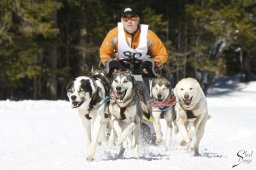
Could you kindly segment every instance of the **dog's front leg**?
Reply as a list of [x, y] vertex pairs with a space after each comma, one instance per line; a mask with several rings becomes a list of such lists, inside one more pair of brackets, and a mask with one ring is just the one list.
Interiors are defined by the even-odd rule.
[[101, 131], [101, 128], [105, 127], [102, 124], [102, 120], [100, 119], [102, 119], [100, 115], [98, 115], [95, 120], [94, 123], [92, 138], [92, 141], [88, 149], [86, 158], [89, 162], [90, 161], [94, 160], [94, 157], [95, 153], [98, 140], [100, 131]]
[[[185, 126], [185, 121], [181, 118], [180, 117], [177, 121], [177, 124], [179, 128], [179, 132], [180, 131], [183, 138], [187, 145], [188, 144], [189, 144], [191, 140], [190, 136], [188, 134], [187, 130]], [[183, 140], [181, 144], [182, 145], [184, 145]]]
[[208, 116], [205, 116], [208, 114], [204, 115], [203, 116], [203, 117], [198, 126], [199, 127], [194, 127], [198, 129], [196, 129], [195, 137], [195, 141], [190, 142], [193, 143], [190, 145], [193, 145], [194, 155], [195, 156], [200, 156], [199, 149], [199, 144], [201, 140], [204, 133], [205, 127], [206, 121], [207, 123]]
[[108, 141], [108, 146], [112, 146], [114, 143], [115, 137], [115, 133], [113, 127], [110, 132], [109, 138]]
[[166, 120], [167, 128], [167, 134], [166, 149], [167, 151], [170, 150], [171, 146], [172, 134], [172, 120], [168, 120], [167, 122]]
[[196, 134], [198, 131], [198, 129], [205, 115], [206, 114], [200, 114], [196, 119], [194, 122], [189, 122], [188, 127], [188, 133], [190, 137], [192, 140], [189, 145], [189, 147], [193, 149], [197, 139], [196, 138], [197, 135]]
[[132, 147], [134, 158], [138, 159], [139, 157], [139, 138], [141, 130], [141, 128], [140, 123], [136, 123], [136, 127], [133, 131], [133, 134]]
[[129, 124], [121, 134], [120, 137], [118, 134], [118, 137], [116, 141], [116, 145], [121, 145], [127, 137], [127, 136], [131, 134], [131, 133], [136, 127], [135, 123], [133, 122]]
[[116, 134], [116, 136], [117, 138], [121, 136], [122, 132], [122, 128], [120, 127], [119, 122], [117, 119], [113, 119], [113, 128]]
[[91, 137], [91, 122], [90, 120], [86, 118], [84, 113], [81, 113], [79, 114], [82, 121], [82, 123], [85, 129], [85, 134], [86, 136], [85, 140], [86, 138], [86, 146], [88, 147], [90, 144], [92, 140]]
[[194, 135], [196, 135], [196, 131], [197, 132], [200, 125], [206, 114], [202, 114], [198, 116], [195, 122], [195, 126], [194, 124], [195, 127], [195, 131]]
[[159, 112], [159, 109], [155, 110], [154, 108], [152, 111], [152, 115], [154, 119], [153, 124], [154, 130], [155, 128], [156, 136], [156, 144], [160, 144], [162, 141], [162, 137], [163, 135], [161, 130], [160, 121], [160, 116], [161, 112]]

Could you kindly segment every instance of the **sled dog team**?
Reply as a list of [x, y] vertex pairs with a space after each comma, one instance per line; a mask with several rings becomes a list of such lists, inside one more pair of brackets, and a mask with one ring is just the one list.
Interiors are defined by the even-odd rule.
[[145, 95], [145, 89], [135, 80], [130, 71], [118, 71], [108, 80], [104, 72], [100, 70], [92, 72], [90, 76], [81, 76], [70, 82], [67, 86], [67, 95], [72, 106], [78, 110], [81, 119], [86, 132], [86, 138], [87, 146], [86, 159], [90, 161], [94, 160], [97, 145], [101, 143], [105, 138], [106, 129], [108, 128], [110, 132], [108, 139], [108, 144], [120, 146], [118, 157], [121, 157], [126, 149], [131, 149], [134, 158], [139, 158], [139, 141], [141, 130], [141, 122], [143, 118], [153, 118], [153, 125], [156, 135], [156, 139], [155, 143], [158, 144], [162, 142], [162, 133], [160, 125], [160, 119], [164, 119], [167, 125], [165, 146], [168, 151], [171, 147], [172, 135], [173, 129], [181, 134], [182, 138], [181, 145], [185, 146], [189, 149], [192, 149], [195, 156], [199, 156], [199, 143], [204, 133], [205, 125], [208, 119], [207, 105], [205, 96], [198, 82], [193, 78], [184, 78], [177, 83], [173, 90], [170, 83], [167, 79], [159, 76], [151, 81], [150, 100], [147, 101]]

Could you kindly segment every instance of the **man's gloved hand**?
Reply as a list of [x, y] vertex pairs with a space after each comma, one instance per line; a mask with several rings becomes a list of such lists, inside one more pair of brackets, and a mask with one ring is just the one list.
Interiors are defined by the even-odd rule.
[[107, 62], [105, 66], [106, 74], [107, 72], [108, 77], [111, 77], [112, 73], [119, 69], [120, 67], [120, 63], [116, 60], [112, 60], [108, 62]]
[[154, 62], [147, 60], [146, 60], [142, 62], [140, 68], [141, 69], [143, 74], [146, 75], [150, 75], [148, 76], [153, 77], [157, 76], [155, 74], [155, 67]]

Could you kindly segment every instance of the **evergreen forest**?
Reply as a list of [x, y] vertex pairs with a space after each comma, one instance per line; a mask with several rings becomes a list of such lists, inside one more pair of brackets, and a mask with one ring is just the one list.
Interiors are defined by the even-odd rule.
[[68, 82], [78, 76], [88, 74], [93, 66], [97, 67], [100, 63], [99, 56], [99, 48], [108, 31], [115, 27], [120, 20], [121, 9], [130, 5], [135, 6], [139, 11], [141, 23], [149, 24], [149, 28], [155, 32], [165, 44], [169, 57], [164, 69], [174, 85], [181, 78], [189, 76], [196, 77], [200, 82], [206, 93], [208, 86], [212, 83], [214, 76], [228, 76], [239, 75], [243, 82], [256, 80], [256, 0], [251, 0], [138, 0], [129, 0], [125, 1], [117, 0], [0, 0], [0, 100], [48, 99], [53, 100], [67, 98], [65, 89]]

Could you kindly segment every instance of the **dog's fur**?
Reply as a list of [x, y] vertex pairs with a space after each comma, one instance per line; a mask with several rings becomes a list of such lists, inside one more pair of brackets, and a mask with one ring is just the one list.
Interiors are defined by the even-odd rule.
[[108, 119], [108, 115], [105, 112], [107, 105], [105, 102], [103, 102], [108, 93], [108, 86], [106, 81], [104, 77], [100, 75], [93, 75], [89, 77], [85, 76], [78, 77], [73, 81], [68, 84], [66, 88], [68, 97], [71, 104], [73, 108], [77, 108], [79, 112], [81, 118], [86, 131], [86, 136], [87, 148], [86, 159], [89, 161], [93, 160], [95, 155], [96, 147], [98, 143], [98, 139], [100, 138], [100, 134], [104, 134], [104, 133]]
[[139, 157], [138, 151], [139, 137], [141, 129], [141, 124], [142, 116], [143, 112], [147, 112], [148, 110], [145, 104], [145, 99], [144, 99], [141, 91], [136, 84], [134, 79], [130, 71], [117, 71], [113, 76], [111, 83], [110, 92], [110, 98], [109, 111], [111, 115], [111, 118], [116, 138], [115, 143], [117, 145], [121, 145], [120, 151], [118, 156], [121, 157], [125, 150], [125, 146], [127, 142], [131, 144], [128, 145], [133, 151], [135, 159]]
[[161, 77], [157, 77], [152, 80], [151, 96], [151, 100], [150, 104], [152, 108], [152, 116], [154, 119], [153, 124], [156, 134], [156, 144], [158, 144], [162, 142], [162, 133], [160, 123], [160, 118], [164, 118], [167, 124], [167, 133], [166, 138], [167, 136], [166, 146], [166, 150], [169, 150], [170, 148], [172, 136], [173, 121], [176, 117], [174, 106], [175, 104], [175, 99], [171, 85], [169, 81], [165, 78]]
[[207, 101], [202, 89], [198, 81], [193, 78], [184, 78], [178, 82], [174, 89], [175, 94], [177, 103], [175, 108], [177, 112], [177, 124], [183, 138], [183, 140], [181, 144], [186, 145], [194, 151], [194, 156], [200, 155], [198, 149], [199, 151], [199, 144], [204, 133], [206, 123], [208, 119]]

